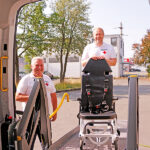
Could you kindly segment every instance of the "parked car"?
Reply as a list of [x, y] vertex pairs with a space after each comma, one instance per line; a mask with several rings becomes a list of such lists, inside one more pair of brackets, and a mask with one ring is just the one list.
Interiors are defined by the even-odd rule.
[[19, 72], [19, 81], [24, 75], [25, 77], [26, 73], [22, 71], [23, 72]]
[[44, 74], [48, 76], [49, 76], [52, 80], [54, 76], [52, 76], [54, 75], [47, 71], [44, 71]]
[[132, 68], [128, 71], [133, 72], [141, 72], [141, 70], [139, 69]]
[[141, 70], [139, 69], [135, 69], [136, 72], [141, 72]]

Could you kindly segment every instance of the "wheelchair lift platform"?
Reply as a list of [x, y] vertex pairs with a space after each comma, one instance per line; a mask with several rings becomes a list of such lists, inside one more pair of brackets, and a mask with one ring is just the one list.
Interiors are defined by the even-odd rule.
[[[81, 99], [77, 99], [80, 103], [80, 108], [78, 117], [79, 119], [79, 126], [72, 130], [50, 146], [50, 150], [126, 150], [124, 149], [131, 150], [138, 150], [139, 148], [139, 118], [139, 103], [138, 80], [138, 76], [132, 76], [128, 79], [129, 87], [129, 100], [128, 121], [117, 120], [117, 115], [115, 111], [115, 102], [113, 97], [112, 88], [112, 77], [108, 75], [110, 71], [109, 66], [103, 66], [107, 65], [104, 60], [101, 60], [101, 64], [103, 63], [102, 67], [100, 67], [101, 71], [98, 71], [99, 68], [93, 67], [87, 65], [84, 69], [84, 72], [82, 80], [82, 94]], [[97, 101], [90, 101], [97, 93], [90, 87], [94, 87], [99, 88], [102, 86], [108, 89], [106, 100], [106, 104], [108, 103], [108, 110], [100, 112], [95, 109], [95, 108], [88, 111], [86, 105], [88, 104], [90, 109], [94, 106], [89, 102], [97, 103]], [[89, 65], [96, 63], [96, 61], [90, 60]], [[94, 76], [103, 76], [100, 78]], [[112, 104], [108, 102], [110, 101], [111, 99]], [[103, 75], [103, 71], [106, 73]], [[100, 82], [104, 80], [104, 83]], [[85, 101], [88, 99], [89, 97], [89, 101]], [[90, 75], [92, 76], [90, 79]], [[95, 81], [93, 80], [95, 77]], [[87, 85], [84, 83], [88, 83]], [[93, 94], [91, 97], [91, 93]], [[103, 102], [102, 104], [101, 106], [103, 106]], [[90, 92], [90, 94], [87, 93]]]
[[[49, 150], [80, 150], [80, 139], [79, 135], [80, 127], [78, 126], [72, 130], [61, 138], [54, 143], [52, 145]], [[126, 146], [127, 136], [127, 121], [125, 120], [121, 120], [123, 121], [118, 121], [118, 129], [119, 129], [121, 133], [118, 140], [118, 150], [124, 150]], [[88, 143], [87, 141], [87, 145], [84, 148], [84, 149], [89, 150], [112, 150], [111, 145], [111, 141], [108, 141], [105, 145], [98, 147], [94, 145], [89, 141]]]
[[[43, 150], [125, 150], [127, 147], [127, 150], [138, 150], [138, 144], [139, 124], [139, 117], [138, 110], [139, 106], [138, 101], [139, 101], [138, 90], [138, 78], [134, 76], [129, 78], [129, 111], [128, 122], [126, 121], [117, 120], [117, 115], [115, 111], [115, 106], [113, 101], [118, 100], [112, 97], [112, 91], [109, 89], [106, 90], [109, 91], [108, 100], [111, 96], [112, 105], [108, 102], [108, 107], [104, 107], [107, 103], [107, 98], [106, 100], [106, 104], [101, 104], [103, 112], [98, 112], [94, 109], [90, 109], [90, 111], [86, 111], [87, 109], [85, 103], [81, 103], [81, 99], [85, 99], [84, 98], [84, 92], [82, 98], [78, 100], [80, 104], [79, 112], [78, 117], [79, 121], [79, 125], [54, 143], [52, 143], [52, 137], [51, 122], [49, 118], [46, 92], [43, 79], [36, 79], [28, 102], [24, 112], [21, 120], [14, 122], [9, 125], [8, 134], [9, 136], [7, 145], [3, 144], [4, 147], [3, 150], [7, 150], [9, 146], [9, 150], [30, 150], [34, 142], [34, 138], [37, 134], [42, 144]], [[112, 79], [110, 75], [110, 77], [106, 74], [107, 78], [104, 80], [105, 84], [102, 84], [106, 89], [108, 85], [112, 85], [108, 81]], [[103, 81], [103, 78], [96, 78], [96, 81]], [[90, 82], [86, 91], [89, 92], [90, 86]]]

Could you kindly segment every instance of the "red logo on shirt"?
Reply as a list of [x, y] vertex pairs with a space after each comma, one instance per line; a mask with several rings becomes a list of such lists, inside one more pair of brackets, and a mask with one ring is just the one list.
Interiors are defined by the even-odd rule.
[[108, 52], [104, 51], [102, 52], [105, 54]]
[[48, 83], [45, 83], [46, 86], [48, 86]]

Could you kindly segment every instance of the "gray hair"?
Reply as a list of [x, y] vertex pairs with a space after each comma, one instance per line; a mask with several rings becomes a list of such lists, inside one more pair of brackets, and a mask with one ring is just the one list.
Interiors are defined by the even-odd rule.
[[44, 64], [44, 61], [42, 57], [40, 57], [36, 56], [38, 57], [33, 57], [31, 61], [31, 65], [33, 65], [36, 59], [37, 60], [42, 60]]
[[104, 35], [104, 31], [103, 28], [99, 27], [95, 27], [93, 30], [93, 34], [96, 32], [94, 31], [101, 30], [103, 33]]

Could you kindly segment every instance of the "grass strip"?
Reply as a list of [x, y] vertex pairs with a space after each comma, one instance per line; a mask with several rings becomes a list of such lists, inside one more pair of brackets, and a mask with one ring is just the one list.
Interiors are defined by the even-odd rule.
[[63, 83], [57, 83], [55, 86], [55, 87], [57, 91], [64, 90], [74, 89], [77, 88], [81, 88], [81, 83], [71, 83], [65, 82]]

